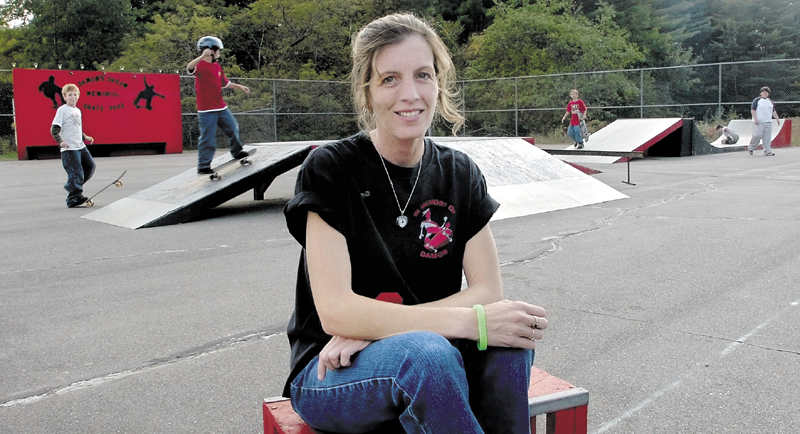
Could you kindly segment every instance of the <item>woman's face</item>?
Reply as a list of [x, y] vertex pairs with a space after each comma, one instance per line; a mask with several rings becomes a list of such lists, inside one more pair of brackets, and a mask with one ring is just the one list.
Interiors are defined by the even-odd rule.
[[433, 53], [429, 45], [421, 35], [410, 35], [401, 42], [381, 48], [376, 55], [369, 90], [369, 99], [376, 122], [376, 131], [379, 137], [385, 140], [409, 140], [423, 137], [431, 124], [435, 110], [439, 88], [435, 74]]

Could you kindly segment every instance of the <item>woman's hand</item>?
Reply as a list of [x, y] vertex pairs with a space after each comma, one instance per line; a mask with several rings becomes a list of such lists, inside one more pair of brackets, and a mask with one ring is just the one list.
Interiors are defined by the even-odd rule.
[[352, 356], [367, 347], [372, 341], [357, 340], [336, 336], [334, 336], [326, 345], [319, 354], [318, 373], [318, 378], [320, 381], [324, 380], [327, 370], [334, 370], [340, 367], [350, 366]]
[[489, 346], [535, 349], [535, 341], [544, 338], [543, 330], [547, 328], [548, 322], [546, 318], [546, 312], [544, 308], [520, 301], [513, 301], [504, 300], [484, 306], [488, 339]]

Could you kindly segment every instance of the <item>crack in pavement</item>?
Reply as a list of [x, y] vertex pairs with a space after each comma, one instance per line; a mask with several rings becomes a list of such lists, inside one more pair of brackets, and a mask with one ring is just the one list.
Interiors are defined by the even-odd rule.
[[[615, 208], [613, 213], [600, 219], [595, 225], [584, 229], [579, 229], [562, 233], [554, 236], [545, 237], [540, 240], [544, 242], [549, 242], [550, 246], [546, 249], [540, 249], [529, 257], [501, 263], [500, 267], [523, 264], [545, 258], [550, 254], [561, 250], [560, 242], [569, 238], [600, 230], [608, 226], [616, 220], [632, 212], [644, 209], [661, 206], [669, 203], [673, 201], [680, 201], [690, 196], [718, 190], [713, 184], [705, 184], [701, 183], [705, 188], [698, 188], [697, 190], [685, 192], [675, 195], [670, 199], [658, 199], [646, 204], [629, 208]], [[646, 218], [650, 219], [663, 217], [634, 217], [632, 218]]]
[[[182, 249], [155, 251], [136, 254], [104, 257], [94, 258], [82, 261], [37, 268], [21, 269], [0, 271], [0, 276], [9, 274], [33, 272], [47, 270], [54, 270], [62, 268], [82, 266], [84, 265], [107, 261], [126, 260], [134, 258], [141, 258], [149, 256], [171, 254], [201, 252], [224, 249], [234, 248], [238, 245], [219, 245], [217, 246], [205, 247], [193, 249]], [[257, 241], [260, 243], [266, 243], [293, 240], [293, 238], [286, 238], [284, 239], [270, 239]]]
[[286, 324], [274, 324], [265, 329], [241, 333], [216, 340], [167, 357], [152, 359], [136, 367], [91, 378], [76, 381], [66, 385], [52, 388], [43, 392], [34, 393], [5, 401], [0, 403], [0, 408], [33, 403], [53, 396], [60, 395], [104, 384], [181, 362], [198, 358], [231, 348], [239, 344], [261, 339], [269, 339], [275, 336], [285, 333]]
[[761, 345], [750, 343], [740, 338], [738, 339], [734, 339], [698, 333], [696, 333], [680, 330], [674, 330], [677, 332], [688, 335], [702, 337], [721, 341], [730, 342], [736, 344], [741, 344], [752, 347], [766, 350], [770, 351], [786, 353], [797, 355], [800, 355], [800, 351], [797, 351], [779, 348], [769, 347]]
[[[770, 347], [751, 343], [742, 338], [735, 339], [687, 331], [675, 329], [675, 332], [691, 336], [695, 336], [733, 343], [734, 344], [743, 344], [752, 347], [772, 351], [800, 355], [800, 351], [791, 350], [787, 349]], [[582, 313], [619, 319], [626, 321], [642, 323], [653, 323], [649, 320], [632, 318], [619, 315], [582, 309], [558, 308], [561, 310]]]
[[702, 367], [707, 366], [715, 361], [722, 360], [734, 351], [739, 346], [743, 344], [747, 345], [747, 341], [758, 332], [766, 327], [779, 317], [783, 315], [787, 312], [800, 306], [800, 300], [796, 300], [791, 302], [786, 306], [777, 310], [773, 315], [767, 318], [762, 322], [737, 339], [729, 340], [731, 344], [727, 346], [724, 350], [714, 355], [709, 355], [710, 360], [697, 364], [695, 368], [685, 371], [673, 381], [655, 392], [643, 400], [624, 411], [614, 418], [603, 423], [591, 434], [600, 434], [613, 429], [623, 421], [632, 417], [652, 404], [666, 394], [671, 392], [689, 382], [694, 380], [694, 377], [702, 375]]

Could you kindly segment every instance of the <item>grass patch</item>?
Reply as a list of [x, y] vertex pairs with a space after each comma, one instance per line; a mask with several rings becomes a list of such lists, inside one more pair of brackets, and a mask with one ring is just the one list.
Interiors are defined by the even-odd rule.
[[0, 160], [10, 160], [18, 158], [17, 153], [16, 141], [14, 135], [7, 136], [0, 136]]

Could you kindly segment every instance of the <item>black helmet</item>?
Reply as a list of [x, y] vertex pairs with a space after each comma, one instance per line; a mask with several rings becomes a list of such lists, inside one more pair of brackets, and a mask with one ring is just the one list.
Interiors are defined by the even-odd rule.
[[213, 36], [204, 36], [198, 40], [197, 45], [197, 49], [202, 52], [204, 49], [208, 48], [216, 51], [224, 48], [222, 41], [218, 38]]

